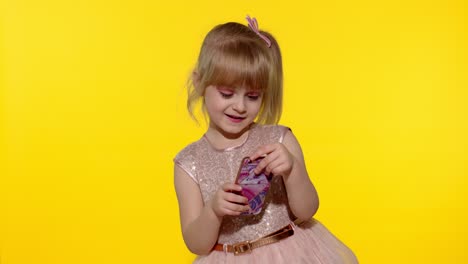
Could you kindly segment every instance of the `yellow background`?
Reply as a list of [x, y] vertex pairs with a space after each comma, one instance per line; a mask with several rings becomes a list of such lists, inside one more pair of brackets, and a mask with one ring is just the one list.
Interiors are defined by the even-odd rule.
[[160, 263], [162, 259], [188, 264], [194, 257], [184, 246], [179, 226], [177, 202], [173, 186], [172, 159], [179, 150], [202, 135], [204, 128], [191, 121], [185, 109], [185, 81], [196, 59], [203, 37], [214, 25], [229, 21], [244, 22], [246, 13], [257, 17], [261, 28], [275, 33], [283, 51], [285, 79], [285, 108], [281, 123], [291, 127], [302, 144], [311, 178], [319, 191], [321, 206], [316, 217], [355, 252], [361, 263], [468, 263], [467, 171], [468, 157], [467, 4], [463, 1], [232, 1], [119, 1], [5, 0], [0, 3], [1, 26], [0, 31], [0, 104], [1, 172], [0, 179], [0, 252], [2, 264], [39, 263]]

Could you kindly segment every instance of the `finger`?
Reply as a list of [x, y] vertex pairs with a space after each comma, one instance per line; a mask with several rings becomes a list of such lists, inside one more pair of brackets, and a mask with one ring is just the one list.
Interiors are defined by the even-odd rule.
[[244, 205], [248, 204], [248, 198], [242, 195], [237, 195], [233, 198], [236, 200], [233, 200], [237, 203], [239, 203]]
[[253, 155], [249, 157], [251, 160], [255, 160], [263, 156], [267, 155], [275, 150], [276, 148], [275, 144], [268, 144], [260, 147], [255, 151]]
[[279, 157], [268, 164], [265, 169], [265, 174], [268, 175], [272, 174], [277, 175], [272, 172], [274, 171], [276, 172], [278, 167], [283, 163]]
[[266, 166], [270, 163], [273, 158], [274, 160], [274, 154], [272, 153], [266, 156], [261, 160], [257, 166], [254, 171], [255, 174], [258, 174], [263, 171]]
[[250, 209], [249, 205], [241, 204], [231, 203], [227, 202], [224, 207], [226, 211], [236, 212], [240, 213], [245, 212], [250, 210]]
[[233, 183], [226, 183], [222, 185], [222, 190], [226, 192], [236, 191], [239, 192], [243, 189], [242, 188], [240, 185]]
[[232, 210], [240, 213], [245, 212], [250, 210], [250, 209], [249, 205], [243, 205], [233, 204], [235, 205]]
[[272, 164], [271, 168], [269, 170], [272, 175], [277, 176], [283, 174], [283, 172], [285, 172], [287, 167], [285, 163], [277, 162], [279, 163]]
[[251, 160], [255, 160], [263, 156], [265, 156], [272, 152], [276, 149], [275, 146], [275, 144], [266, 144], [268, 145], [264, 145], [258, 148], [250, 158]]
[[278, 153], [273, 152], [266, 156], [259, 164], [256, 168], [255, 167], [254, 173], [258, 174], [265, 170], [265, 173], [268, 175], [271, 172], [268, 170], [266, 170], [269, 166], [270, 167], [272, 166], [270, 164], [275, 161], [280, 157]]
[[265, 168], [265, 172], [268, 176], [271, 173], [277, 175], [282, 171], [278, 171], [277, 167], [282, 166], [282, 165], [287, 167], [288, 161], [288, 154], [286, 149], [282, 148], [281, 148], [276, 151], [270, 154], [271, 158], [268, 164]]
[[248, 203], [248, 199], [244, 196], [233, 193], [227, 193], [225, 197], [225, 200], [229, 202], [239, 204], [244, 205]]

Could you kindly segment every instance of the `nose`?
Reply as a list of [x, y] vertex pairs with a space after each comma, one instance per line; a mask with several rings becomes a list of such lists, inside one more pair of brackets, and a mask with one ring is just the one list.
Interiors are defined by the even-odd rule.
[[233, 107], [234, 110], [240, 113], [242, 113], [246, 111], [246, 107], [245, 105], [244, 98], [240, 97], [241, 98], [236, 98], [238, 99], [234, 102]]

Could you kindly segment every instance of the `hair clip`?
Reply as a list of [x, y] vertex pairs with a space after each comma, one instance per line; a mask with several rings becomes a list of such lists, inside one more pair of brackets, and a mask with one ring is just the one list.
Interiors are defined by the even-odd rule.
[[248, 26], [261, 38], [266, 42], [268, 47], [271, 47], [271, 42], [269, 38], [261, 33], [260, 32], [258, 27], [258, 23], [256, 19], [257, 18], [250, 18], [250, 17], [248, 14], [246, 18], [248, 22]]

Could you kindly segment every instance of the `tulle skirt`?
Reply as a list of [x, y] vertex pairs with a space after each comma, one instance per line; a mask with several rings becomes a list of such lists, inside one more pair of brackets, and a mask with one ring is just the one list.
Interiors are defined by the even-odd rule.
[[357, 259], [351, 250], [332, 234], [328, 229], [315, 219], [313, 219], [295, 227], [294, 235], [278, 242], [254, 249], [251, 253], [236, 256], [232, 253], [227, 253], [219, 251], [213, 251], [208, 255], [197, 257], [194, 262], [198, 264], [211, 263], [221, 264], [224, 263], [250, 263], [254, 264], [265, 263], [312, 263], [329, 264], [358, 263]]

